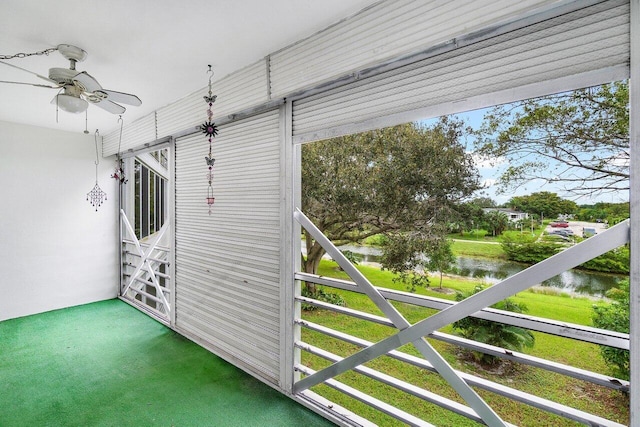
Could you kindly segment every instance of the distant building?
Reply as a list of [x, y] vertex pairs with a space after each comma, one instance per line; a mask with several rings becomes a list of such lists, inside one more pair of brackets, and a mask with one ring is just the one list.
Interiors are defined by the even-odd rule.
[[506, 208], [483, 208], [484, 213], [495, 211], [503, 213], [508, 217], [510, 221], [515, 222], [528, 219], [529, 218], [529, 214], [525, 212], [516, 211], [512, 209]]

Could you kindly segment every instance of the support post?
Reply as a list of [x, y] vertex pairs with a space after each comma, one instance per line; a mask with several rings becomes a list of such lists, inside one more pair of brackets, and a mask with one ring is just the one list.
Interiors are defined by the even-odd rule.
[[630, 232], [630, 370], [630, 426], [640, 426], [640, 267], [640, 148], [637, 144], [640, 144], [640, 0], [630, 0], [630, 73], [629, 96], [630, 114], [629, 118], [630, 168], [630, 218], [631, 223]]
[[299, 352], [294, 343], [300, 339], [300, 328], [295, 322], [299, 315], [296, 310], [296, 283], [294, 275], [299, 268], [300, 240], [300, 232], [293, 220], [293, 212], [296, 195], [295, 189], [299, 187], [296, 183], [296, 171], [299, 167], [295, 161], [294, 147], [292, 141], [292, 113], [290, 101], [279, 108], [280, 118], [280, 246], [281, 250], [280, 263], [280, 294], [281, 302], [280, 325], [281, 329], [280, 354], [280, 385], [285, 392], [292, 393], [293, 383], [297, 374], [293, 367], [300, 361], [295, 357]]

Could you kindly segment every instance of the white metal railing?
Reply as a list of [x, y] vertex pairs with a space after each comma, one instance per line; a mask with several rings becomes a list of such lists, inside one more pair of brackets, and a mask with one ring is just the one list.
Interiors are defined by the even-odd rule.
[[[121, 297], [135, 304], [142, 304], [144, 309], [150, 311], [166, 322], [170, 322], [171, 308], [168, 299], [171, 290], [166, 284], [172, 279], [168, 273], [170, 249], [159, 245], [159, 243], [169, 227], [168, 221], [154, 234], [148, 242], [140, 242], [126, 216], [125, 212], [120, 210], [121, 223], [129, 238], [122, 237], [122, 247], [122, 277], [120, 293]], [[127, 267], [134, 270], [132, 272], [126, 271]]]
[[[486, 344], [439, 332], [429, 333], [429, 338], [452, 344], [475, 351], [496, 356], [501, 358], [544, 369], [603, 386], [625, 392], [629, 392], [629, 382], [627, 381], [540, 358]], [[628, 335], [579, 325], [566, 324], [567, 328], [571, 328], [576, 331], [589, 331], [584, 334], [589, 338], [602, 337], [602, 340], [584, 340], [614, 347], [628, 349]], [[305, 297], [296, 297], [298, 301], [321, 308], [386, 326], [394, 327], [386, 318], [354, 310]], [[308, 282], [331, 286], [331, 280], [324, 279], [316, 281], [317, 276], [306, 274], [298, 274], [295, 278]], [[407, 298], [400, 300], [389, 295], [388, 300], [406, 302], [413, 305], [424, 307], [429, 305], [421, 304], [421, 300], [428, 300], [433, 298], [413, 294], [415, 302], [407, 302]], [[491, 320], [512, 325], [519, 325], [505, 316], [499, 320]], [[611, 334], [620, 335], [626, 335], [626, 340], [623, 336], [607, 342]], [[567, 338], [580, 339], [566, 334], [556, 334]], [[541, 328], [535, 328], [536, 324], [532, 322], [535, 327], [526, 327], [531, 330], [541, 331]], [[382, 288], [378, 288], [383, 293], [388, 295], [392, 293]], [[352, 344], [360, 345], [357, 341], [349, 340]], [[344, 286], [332, 286], [337, 289], [344, 289]], [[471, 317], [485, 318], [477, 315]], [[326, 335], [330, 335], [327, 331], [323, 330]], [[447, 302], [455, 304], [452, 300]], [[357, 288], [352, 291], [358, 292]], [[306, 323], [302, 326], [308, 327]]]
[[[485, 308], [475, 313], [471, 317], [494, 321], [549, 334], [622, 349], [629, 350], [629, 334], [606, 330], [533, 316], [490, 308]], [[452, 301], [439, 298], [426, 296], [385, 288], [377, 287], [378, 290], [386, 299], [438, 310], [442, 310], [456, 304]], [[318, 276], [307, 273], [298, 272], [294, 276], [296, 280], [318, 284], [349, 291], [362, 293], [354, 282]], [[332, 306], [327, 309], [340, 310], [342, 307]]]
[[[624, 222], [496, 284], [458, 303], [373, 286], [315, 226], [301, 211], [296, 210], [293, 218], [314, 237], [354, 282], [323, 277], [300, 272], [295, 272], [295, 280], [314, 283], [366, 294], [387, 317], [382, 317], [300, 296], [296, 300], [360, 319], [395, 328], [396, 333], [376, 343], [356, 337], [301, 319], [296, 319], [296, 325], [362, 348], [345, 359], [300, 340], [293, 344], [296, 348], [329, 361], [331, 365], [316, 372], [297, 361], [293, 369], [305, 375], [293, 385], [294, 393], [300, 393], [318, 384], [324, 384], [409, 424], [430, 425], [412, 415], [338, 382], [336, 376], [347, 371], [354, 371], [469, 418], [491, 426], [508, 426], [470, 386], [479, 388], [575, 421], [594, 426], [622, 426], [617, 422], [472, 375], [454, 370], [423, 337], [427, 337], [477, 351], [512, 360], [617, 390], [629, 391], [629, 382], [590, 371], [476, 342], [436, 331], [447, 325], [468, 316], [473, 316], [577, 340], [629, 350], [629, 335], [615, 332], [493, 309], [487, 307], [593, 258], [629, 242], [629, 221]], [[440, 374], [466, 401], [468, 406], [455, 402], [361, 365], [382, 355]], [[389, 301], [397, 301], [438, 310], [435, 314], [412, 325], [408, 323]], [[412, 342], [424, 358], [401, 353], [397, 348]]]

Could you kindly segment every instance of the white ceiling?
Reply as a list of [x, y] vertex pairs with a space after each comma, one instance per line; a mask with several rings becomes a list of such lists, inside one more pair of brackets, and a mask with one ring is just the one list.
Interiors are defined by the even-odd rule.
[[[125, 125], [204, 86], [208, 83], [207, 65], [211, 64], [215, 73], [214, 81], [257, 61], [267, 55], [325, 28], [371, 4], [373, 0], [57, 0], [1, 0], [0, 5], [0, 55], [36, 52], [62, 44], [76, 45], [88, 52], [87, 60], [77, 64], [78, 71], [87, 71], [105, 88], [137, 95], [142, 101], [142, 107], [128, 107], [123, 117]], [[76, 132], [85, 131], [85, 114], [76, 115], [60, 111], [56, 124], [56, 106], [49, 104], [57, 90], [20, 85], [0, 84], [0, 120]], [[47, 56], [36, 56], [5, 61], [46, 76], [51, 67], [69, 67], [69, 62], [56, 51]], [[91, 105], [88, 111], [88, 130], [92, 133], [98, 128], [103, 135], [118, 128], [117, 116]], [[0, 64], [0, 80], [48, 84], [35, 76]]]

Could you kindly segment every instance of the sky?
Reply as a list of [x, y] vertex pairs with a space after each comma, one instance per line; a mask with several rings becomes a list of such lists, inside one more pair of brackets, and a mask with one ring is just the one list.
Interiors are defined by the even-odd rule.
[[[584, 196], [579, 198], [566, 194], [562, 189], [561, 184], [552, 184], [539, 180], [532, 181], [512, 191], [503, 194], [499, 194], [495, 185], [493, 185], [498, 179], [500, 175], [506, 168], [508, 163], [505, 161], [493, 167], [488, 162], [476, 163], [481, 177], [481, 181], [485, 187], [483, 196], [489, 197], [495, 201], [500, 205], [506, 202], [514, 196], [522, 196], [537, 192], [544, 191], [556, 193], [561, 197], [572, 200], [579, 205], [588, 204], [592, 204], [598, 202], [619, 203], [628, 201], [628, 193], [624, 192], [601, 194], [591, 197]], [[487, 108], [458, 114], [454, 116], [464, 120], [467, 126], [477, 129], [481, 126], [484, 115], [491, 108]], [[469, 150], [473, 148], [473, 137], [467, 136], [463, 143], [466, 143]], [[435, 122], [437, 118], [423, 122], [427, 124]]]

